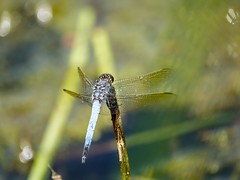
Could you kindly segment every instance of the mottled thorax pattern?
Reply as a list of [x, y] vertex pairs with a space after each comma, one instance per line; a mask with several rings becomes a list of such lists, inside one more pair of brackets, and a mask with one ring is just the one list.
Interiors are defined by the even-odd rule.
[[100, 75], [98, 79], [96, 81], [95, 85], [93, 89], [92, 98], [93, 101], [96, 100], [100, 101], [101, 104], [102, 102], [106, 101], [109, 91], [109, 90], [111, 87], [114, 79], [112, 75], [110, 74], [103, 74], [101, 75]]

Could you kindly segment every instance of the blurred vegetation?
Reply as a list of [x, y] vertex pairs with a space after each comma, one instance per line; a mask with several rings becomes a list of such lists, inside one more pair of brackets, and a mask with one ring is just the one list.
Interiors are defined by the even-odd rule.
[[[168, 104], [159, 106], [142, 108], [129, 112], [122, 117], [125, 129], [132, 176], [137, 179], [240, 179], [239, 153], [240, 149], [239, 136], [240, 116], [239, 112], [240, 98], [240, 49], [239, 22], [240, 2], [235, 0], [227, 1], [221, 0], [199, 1], [178, 0], [170, 1], [118, 1], [114, 2], [105, 0], [88, 2], [84, 1], [10, 1], [0, 1], [0, 113], [1, 117], [0, 126], [0, 179], [26, 179], [30, 171], [33, 162], [31, 158], [24, 160], [20, 158], [24, 147], [32, 148], [33, 156], [38, 152], [45, 130], [49, 128], [49, 120], [62, 93], [62, 84], [69, 69], [73, 72], [71, 77], [73, 82], [78, 81], [77, 66], [82, 66], [83, 71], [93, 80], [104, 71], [108, 71], [113, 74], [116, 79], [139, 75], [166, 67], [172, 68], [174, 72], [169, 80], [169, 87], [163, 90], [175, 92], [178, 98]], [[100, 179], [116, 179], [119, 175], [116, 146], [109, 116], [103, 116], [99, 121], [94, 135], [95, 141], [91, 148], [87, 164], [81, 166], [81, 155], [83, 142], [90, 113], [90, 107], [75, 99], [73, 107], [61, 132], [60, 142], [49, 163], [64, 179]], [[92, 7], [96, 15], [96, 21], [90, 35], [87, 61], [85, 65], [80, 57], [75, 60], [76, 65], [69, 65], [70, 54], [78, 37], [75, 33], [77, 26], [78, 15], [86, 5]], [[103, 59], [114, 59], [113, 68], [102, 69], [107, 66]], [[101, 47], [101, 41], [110, 42], [109, 46]], [[108, 50], [112, 50], [111, 54], [105, 54]], [[74, 91], [74, 87], [64, 87]]]

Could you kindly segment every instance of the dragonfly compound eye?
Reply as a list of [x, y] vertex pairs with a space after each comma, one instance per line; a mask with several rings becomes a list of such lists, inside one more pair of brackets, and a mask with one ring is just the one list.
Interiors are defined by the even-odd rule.
[[102, 74], [98, 77], [101, 79], [106, 79], [110, 82], [113, 83], [114, 79], [114, 78], [111, 74], [105, 73], [106, 74]]

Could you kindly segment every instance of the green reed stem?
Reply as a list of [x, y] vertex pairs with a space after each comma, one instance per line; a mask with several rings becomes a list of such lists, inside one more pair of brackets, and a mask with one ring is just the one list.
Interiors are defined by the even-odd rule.
[[77, 89], [79, 82], [78, 78], [74, 78], [76, 71], [76, 67], [79, 66], [83, 67], [86, 63], [89, 55], [88, 50], [89, 37], [91, 33], [95, 20], [95, 16], [93, 12], [90, 8], [84, 8], [80, 13], [77, 19], [77, 28], [75, 33], [75, 37], [72, 51], [70, 55], [69, 64], [65, 77], [61, 86], [58, 92], [58, 98], [55, 106], [49, 119], [49, 123], [46, 128], [46, 131], [40, 144], [39, 150], [36, 155], [29, 175], [28, 180], [36, 180], [45, 179], [46, 173], [48, 169], [48, 164], [50, 164], [53, 158], [57, 148], [60, 142], [63, 130], [73, 103], [73, 99], [68, 97], [69, 96], [62, 92], [62, 88], [68, 87], [72, 89]]

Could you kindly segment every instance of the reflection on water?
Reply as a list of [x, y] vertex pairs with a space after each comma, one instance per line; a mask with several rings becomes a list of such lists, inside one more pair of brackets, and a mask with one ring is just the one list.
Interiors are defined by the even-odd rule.
[[52, 9], [49, 3], [45, 2], [41, 2], [41, 0], [37, 5], [36, 9], [36, 13], [37, 19], [39, 22], [40, 23], [45, 24], [50, 22], [52, 18]]
[[234, 24], [239, 22], [239, 16], [238, 12], [233, 10], [234, 9], [229, 9], [228, 11], [228, 15], [227, 13], [226, 18], [230, 24], [231, 23], [233, 26]]
[[26, 163], [31, 160], [32, 160], [34, 155], [33, 152], [33, 151], [30, 144], [26, 141], [24, 139], [21, 143], [20, 141], [20, 147], [22, 151], [21, 152], [19, 155], [19, 159], [22, 163]]
[[2, 15], [0, 22], [0, 36], [3, 37], [5, 36], [10, 32], [11, 28], [11, 18], [9, 12], [5, 11], [4, 12], [3, 10]]
[[[171, 107], [161, 107], [157, 111], [149, 110], [126, 116], [124, 123], [127, 135], [130, 140], [146, 134], [150, 136], [144, 136], [144, 140], [139, 139], [137, 145], [130, 145], [129, 155], [133, 176], [160, 179], [169, 177], [186, 179], [192, 176], [192, 179], [219, 178], [225, 177], [239, 179], [239, 164], [238, 160], [240, 147], [238, 130], [240, 118], [239, 114], [240, 90], [240, 58], [239, 13], [240, 1], [228, 2], [216, 0], [208, 1], [203, 5], [201, 1], [176, 0], [163, 2], [159, 1], [133, 2], [123, 0], [117, 2], [92, 1], [92, 5], [97, 15], [95, 27], [100, 26], [106, 29], [109, 34], [115, 60], [115, 66], [118, 72], [117, 79], [153, 71], [165, 67], [171, 67], [174, 71], [172, 78], [172, 88], [177, 95], [176, 101]], [[57, 98], [57, 93], [62, 93], [60, 85], [63, 81], [72, 41], [76, 37], [72, 34], [76, 28], [77, 15], [86, 2], [73, 0], [69, 1], [55, 1], [0, 2], [0, 139], [0, 178], [5, 179], [18, 177], [24, 179], [27, 175], [44, 133]], [[100, 121], [96, 130], [100, 140], [94, 144], [102, 148], [101, 153], [93, 151], [86, 166], [80, 165], [81, 148], [89, 115], [84, 105], [77, 101], [68, 120], [58, 150], [54, 155], [53, 169], [62, 175], [63, 179], [73, 179], [77, 177], [88, 179], [99, 177], [103, 179], [110, 179], [119, 175], [118, 164], [115, 149], [111, 153], [107, 153], [113, 146], [101, 146], [113, 140], [113, 135], [108, 121]], [[97, 73], [95, 59], [94, 48], [90, 41], [89, 59], [88, 66], [82, 70], [93, 78], [104, 72]], [[73, 70], [72, 78], [78, 78]], [[91, 33], [95, 35], [95, 28]]]

